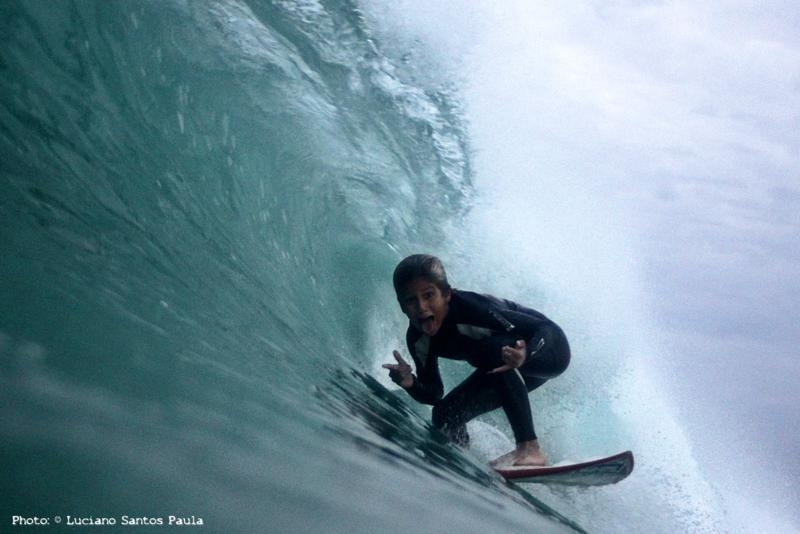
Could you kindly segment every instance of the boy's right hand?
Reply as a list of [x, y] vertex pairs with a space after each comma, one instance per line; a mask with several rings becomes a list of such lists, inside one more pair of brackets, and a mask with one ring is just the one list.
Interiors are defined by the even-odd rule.
[[414, 382], [414, 379], [411, 366], [404, 360], [399, 352], [396, 349], [393, 354], [398, 364], [383, 364], [382, 367], [389, 370], [389, 376], [391, 380], [405, 389], [412, 387]]

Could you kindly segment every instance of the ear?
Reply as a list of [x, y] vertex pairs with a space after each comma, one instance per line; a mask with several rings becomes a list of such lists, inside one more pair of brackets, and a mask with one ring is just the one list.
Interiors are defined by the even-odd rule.
[[445, 302], [449, 304], [450, 301], [452, 296], [452, 289], [447, 289], [446, 291], [442, 292], [443, 298], [445, 301]]

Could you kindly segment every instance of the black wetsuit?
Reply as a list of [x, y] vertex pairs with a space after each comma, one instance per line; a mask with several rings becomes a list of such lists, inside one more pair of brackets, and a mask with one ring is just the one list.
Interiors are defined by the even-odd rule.
[[[536, 439], [531, 412], [528, 393], [565, 370], [570, 362], [570, 349], [564, 332], [543, 314], [510, 301], [466, 291], [453, 289], [448, 312], [438, 332], [432, 338], [410, 324], [406, 335], [408, 348], [414, 360], [417, 372], [413, 385], [406, 390], [418, 402], [433, 405], [433, 424], [457, 443], [467, 446], [469, 439], [466, 429], [466, 422], [481, 414], [502, 407], [509, 418], [517, 443]], [[438, 357], [466, 361], [478, 369], [443, 398], [443, 385], [438, 366]], [[501, 350], [504, 345], [514, 346], [518, 339], [525, 340], [527, 357], [520, 369], [488, 375], [488, 371], [503, 365]]]

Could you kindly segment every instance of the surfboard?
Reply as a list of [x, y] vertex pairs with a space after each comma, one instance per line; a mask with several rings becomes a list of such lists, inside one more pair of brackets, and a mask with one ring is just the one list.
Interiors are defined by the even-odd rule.
[[633, 471], [634, 463], [634, 457], [632, 451], [625, 451], [608, 457], [574, 462], [562, 462], [558, 464], [549, 466], [511, 466], [494, 468], [497, 472], [507, 480], [516, 483], [524, 482], [529, 483], [541, 483], [571, 485], [590, 486], [613, 484], [625, 479]]

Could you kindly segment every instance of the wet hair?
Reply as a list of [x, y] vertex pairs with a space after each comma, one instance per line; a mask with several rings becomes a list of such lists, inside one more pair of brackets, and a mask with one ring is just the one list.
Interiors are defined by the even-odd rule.
[[407, 257], [400, 262], [394, 270], [393, 281], [395, 291], [399, 300], [402, 292], [409, 283], [418, 278], [424, 278], [436, 286], [445, 294], [450, 292], [451, 288], [443, 265], [440, 259], [432, 255], [420, 254], [416, 254]]

